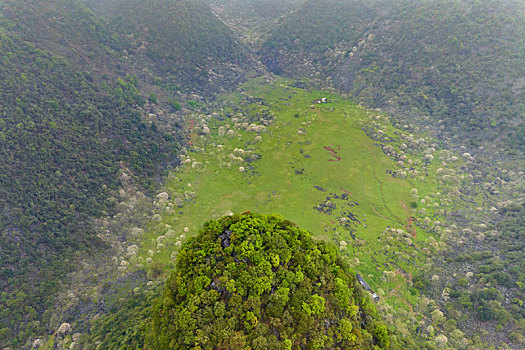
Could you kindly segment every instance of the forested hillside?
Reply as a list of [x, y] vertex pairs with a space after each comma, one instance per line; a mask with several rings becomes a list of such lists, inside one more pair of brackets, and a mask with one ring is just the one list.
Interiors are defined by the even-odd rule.
[[494, 160], [512, 158], [525, 147], [523, 102], [525, 95], [524, 75], [525, 71], [525, 13], [519, 1], [448, 1], [428, 1], [376, 1], [371, 3], [343, 1], [311, 1], [293, 14], [267, 39], [260, 52], [264, 63], [274, 72], [298, 78], [307, 78], [352, 94], [356, 99], [372, 107], [384, 108], [401, 122], [411, 122], [424, 128], [453, 146], [465, 145], [475, 154], [479, 153]]
[[374, 18], [375, 12], [365, 2], [349, 0], [340, 1], [332, 0], [324, 0], [320, 1], [308, 1], [297, 10], [285, 18], [283, 22], [267, 39], [263, 44], [259, 52], [261, 59], [272, 72], [298, 78], [324, 79], [333, 74], [333, 69], [348, 55], [348, 51], [363, 35], [370, 23]]
[[145, 102], [135, 86], [136, 81], [131, 78], [112, 83], [102, 90], [91, 83], [88, 75], [73, 68], [63, 59], [41, 50], [2, 29], [1, 37], [0, 96], [0, 161], [2, 170], [0, 180], [1, 213], [0, 258], [1, 318], [3, 322], [2, 343], [11, 339], [26, 326], [42, 330], [47, 326], [42, 314], [50, 305], [53, 294], [60, 285], [61, 277], [71, 270], [70, 260], [76, 254], [102, 248], [94, 235], [90, 219], [109, 208], [105, 197], [118, 186], [117, 173], [121, 167], [129, 167], [136, 176], [137, 182], [147, 188], [154, 184], [154, 179], [164, 166], [175, 162], [178, 145], [177, 136], [164, 134], [151, 125], [142, 123], [140, 114], [135, 107]]
[[65, 0], [51, 1], [47, 0], [31, 1], [1, 0], [0, 5], [0, 20], [4, 29], [17, 34], [22, 40], [29, 41], [37, 48], [45, 50], [64, 58], [71, 64], [90, 72], [116, 75], [125, 73], [124, 67], [116, 68], [122, 60], [122, 51], [124, 47], [120, 39], [112, 34], [102, 22], [88, 9], [76, 0]]
[[201, 91], [212, 92], [232, 86], [244, 77], [244, 71], [252, 68], [249, 55], [237, 41], [228, 27], [221, 22], [212, 12], [207, 4], [201, 0], [192, 1], [186, 0], [107, 1], [103, 0], [84, 0], [107, 24], [114, 34], [119, 36], [126, 45], [126, 55], [133, 61], [128, 63], [137, 71], [137, 75], [147, 81], [165, 88], [169, 91], [197, 92]]
[[357, 99], [369, 105], [400, 113], [399, 120], [412, 121], [421, 126], [426, 123], [420, 116], [429, 115], [430, 130], [450, 145], [465, 145], [475, 156], [479, 153], [494, 160], [513, 158], [525, 149], [524, 109], [525, 85], [523, 78], [525, 74], [525, 10], [519, 1], [444, 1], [418, 1], [414, 2], [400, 2], [389, 15], [379, 17], [360, 42], [355, 43], [356, 51], [341, 64], [334, 75], [334, 87], [351, 92]]
[[241, 41], [255, 51], [257, 51], [265, 40], [271, 33], [281, 22], [286, 20], [290, 13], [294, 11], [306, 1], [304, 0], [208, 0], [215, 14], [220, 18], [231, 28]]
[[[66, 275], [77, 268], [75, 260], [108, 249], [107, 243], [97, 238], [92, 220], [102, 214], [112, 213], [115, 203], [106, 200], [120, 188], [119, 171], [131, 172], [133, 184], [147, 191], [156, 187], [164, 170], [177, 164], [183, 133], [178, 115], [169, 114], [185, 107], [186, 98], [181, 92], [208, 92], [231, 87], [244, 76], [237, 64], [247, 59], [228, 31], [203, 2], [167, 1], [157, 6], [142, 2], [114, 4], [122, 17], [99, 17], [77, 0], [23, 2], [6, 0], [0, 2], [1, 61], [0, 72], [0, 188], [1, 206], [0, 265], [1, 311], [0, 344], [22, 346], [29, 336], [48, 333], [55, 293], [67, 286]], [[146, 45], [146, 39], [152, 42], [143, 53]]]

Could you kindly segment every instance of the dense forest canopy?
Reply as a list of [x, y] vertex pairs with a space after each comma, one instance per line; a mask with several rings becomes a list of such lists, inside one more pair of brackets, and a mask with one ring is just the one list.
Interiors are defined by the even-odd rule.
[[[245, 49], [239, 44], [229, 28], [216, 17], [205, 2], [200, 0], [179, 0], [115, 1], [85, 0], [84, 2], [94, 10], [114, 33], [118, 34], [126, 48], [126, 54], [133, 57], [132, 65], [136, 66], [139, 75], [151, 83], [176, 91], [210, 92], [218, 90], [223, 86], [233, 86], [243, 78], [243, 70], [250, 67], [250, 58]], [[143, 71], [145, 67], [150, 71]]]
[[347, 1], [324, 0], [322, 1], [309, 1], [285, 19], [281, 25], [266, 39], [259, 53], [263, 61], [272, 72], [299, 77], [307, 77], [312, 74], [316, 75], [316, 69], [325, 76], [333, 74], [329, 70], [334, 68], [326, 54], [339, 46], [352, 46], [362, 37], [370, 22], [374, 19], [375, 11], [362, 1]]
[[89, 72], [97, 72], [101, 74], [125, 74], [124, 70], [118, 70], [117, 66], [121, 58], [124, 47], [123, 43], [109, 31], [105, 24], [80, 2], [72, 0], [48, 1], [44, 0], [30, 1], [2, 0], [0, 4], [0, 21], [3, 28], [18, 35], [21, 39], [32, 43], [37, 48], [48, 51], [67, 60], [69, 64], [84, 69]]
[[[75, 253], [97, 248], [101, 244], [95, 237], [91, 219], [110, 209], [106, 197], [118, 187], [118, 174], [122, 167], [129, 167], [135, 173], [140, 184], [147, 188], [152, 186], [163, 165], [176, 162], [175, 155], [179, 147], [173, 138], [167, 137], [153, 127], [142, 123], [140, 114], [133, 106], [144, 102], [131, 78], [127, 81], [121, 80], [113, 86], [103, 90], [93, 85], [89, 77], [72, 67], [63, 59], [36, 48], [16, 36], [3, 32], [1, 36], [0, 99], [0, 137], [1, 173], [0, 177], [1, 211], [0, 287], [7, 297], [2, 297], [2, 319], [9, 319], [8, 328], [15, 330], [22, 324], [40, 319], [42, 313], [49, 305], [46, 299], [56, 291], [60, 277], [71, 270], [67, 262]], [[17, 309], [17, 302], [27, 303], [33, 312], [26, 313]], [[14, 334], [7, 330], [3, 339], [9, 339]]]
[[252, 213], [226, 217], [206, 223], [202, 231], [188, 242], [178, 255], [176, 269], [166, 283], [166, 290], [156, 304], [153, 315], [151, 332], [148, 336], [150, 349], [168, 349], [184, 347], [243, 349], [339, 349], [355, 347], [362, 349], [389, 348], [388, 330], [378, 319], [372, 300], [361, 291], [353, 274], [342, 262], [336, 249], [322, 241], [315, 241], [310, 234], [284, 219], [274, 215], [268, 216]]
[[[112, 17], [110, 11], [102, 13], [90, 10], [82, 1], [73, 0], [25, 2], [6, 0], [0, 2], [1, 65], [0, 70], [0, 147], [2, 171], [0, 175], [1, 213], [0, 260], [1, 318], [0, 343], [17, 345], [30, 334], [46, 333], [51, 314], [43, 314], [52, 307], [55, 294], [63, 287], [64, 277], [76, 267], [70, 262], [95, 251], [102, 253], [111, 248], [98, 238], [93, 219], [115, 212], [115, 200], [108, 201], [119, 189], [123, 176], [131, 177], [131, 182], [147, 192], [156, 187], [165, 169], [176, 165], [183, 140], [180, 117], [171, 113], [179, 110], [184, 100], [180, 91], [199, 92], [222, 89], [221, 84], [232, 85], [243, 76], [236, 63], [246, 60], [242, 48], [237, 44], [226, 26], [216, 18], [203, 2], [190, 1], [97, 3], [118, 8], [119, 16]], [[146, 40], [152, 44], [143, 53], [141, 46], [146, 47]]]

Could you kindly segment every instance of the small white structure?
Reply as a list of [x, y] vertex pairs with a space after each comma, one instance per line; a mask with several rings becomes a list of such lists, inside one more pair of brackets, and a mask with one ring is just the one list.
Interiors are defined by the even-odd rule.
[[325, 97], [318, 99], [317, 99], [312, 102], [315, 104], [325, 103], [329, 102], [327, 100], [327, 98], [323, 98]]

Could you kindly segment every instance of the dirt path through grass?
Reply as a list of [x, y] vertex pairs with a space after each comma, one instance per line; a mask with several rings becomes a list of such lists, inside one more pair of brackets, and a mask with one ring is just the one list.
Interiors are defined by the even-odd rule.
[[[372, 173], [374, 178], [379, 185], [380, 195], [385, 209], [389, 212], [391, 216], [395, 218], [395, 220], [390, 217], [386, 216], [384, 216], [378, 213], [375, 207], [371, 206], [371, 207], [376, 214], [381, 217], [400, 224], [404, 225], [403, 221], [393, 213], [391, 209], [387, 205], [383, 191], [383, 184], [381, 180], [377, 177], [375, 167], [372, 167]], [[374, 161], [377, 162], [377, 156], [373, 153]]]

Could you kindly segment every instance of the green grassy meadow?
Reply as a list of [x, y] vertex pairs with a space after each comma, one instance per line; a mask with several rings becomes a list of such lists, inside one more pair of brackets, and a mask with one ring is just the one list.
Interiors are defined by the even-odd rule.
[[[386, 171], [399, 168], [362, 129], [372, 118], [369, 111], [339, 96], [317, 91], [310, 92], [278, 83], [265, 83], [262, 78], [250, 81], [243, 85], [241, 91], [222, 96], [223, 108], [214, 115], [194, 114], [188, 121], [192, 128], [187, 154], [180, 169], [169, 176], [165, 190], [170, 198], [146, 234], [141, 251], [136, 262], [155, 262], [170, 266], [181, 243], [200, 229], [206, 220], [238, 212], [253, 211], [267, 214], [276, 213], [296, 223], [317, 238], [332, 242], [340, 247], [355, 270], [363, 274], [373, 289], [383, 288], [385, 299], [394, 305], [403, 306], [407, 300], [414, 301], [417, 296], [410, 294], [407, 280], [419, 262], [425, 261], [418, 245], [430, 236], [427, 232], [418, 228], [411, 233], [411, 244], [405, 244], [405, 240], [386, 242], [384, 232], [386, 228], [405, 229], [412, 214], [410, 192], [415, 185], [413, 179], [394, 177]], [[436, 189], [429, 179], [419, 183], [422, 194]], [[396, 278], [382, 279], [384, 269], [396, 271]], [[381, 126], [384, 132], [394, 134], [394, 128], [387, 123]], [[328, 103], [311, 104], [315, 100], [326, 96]]]

